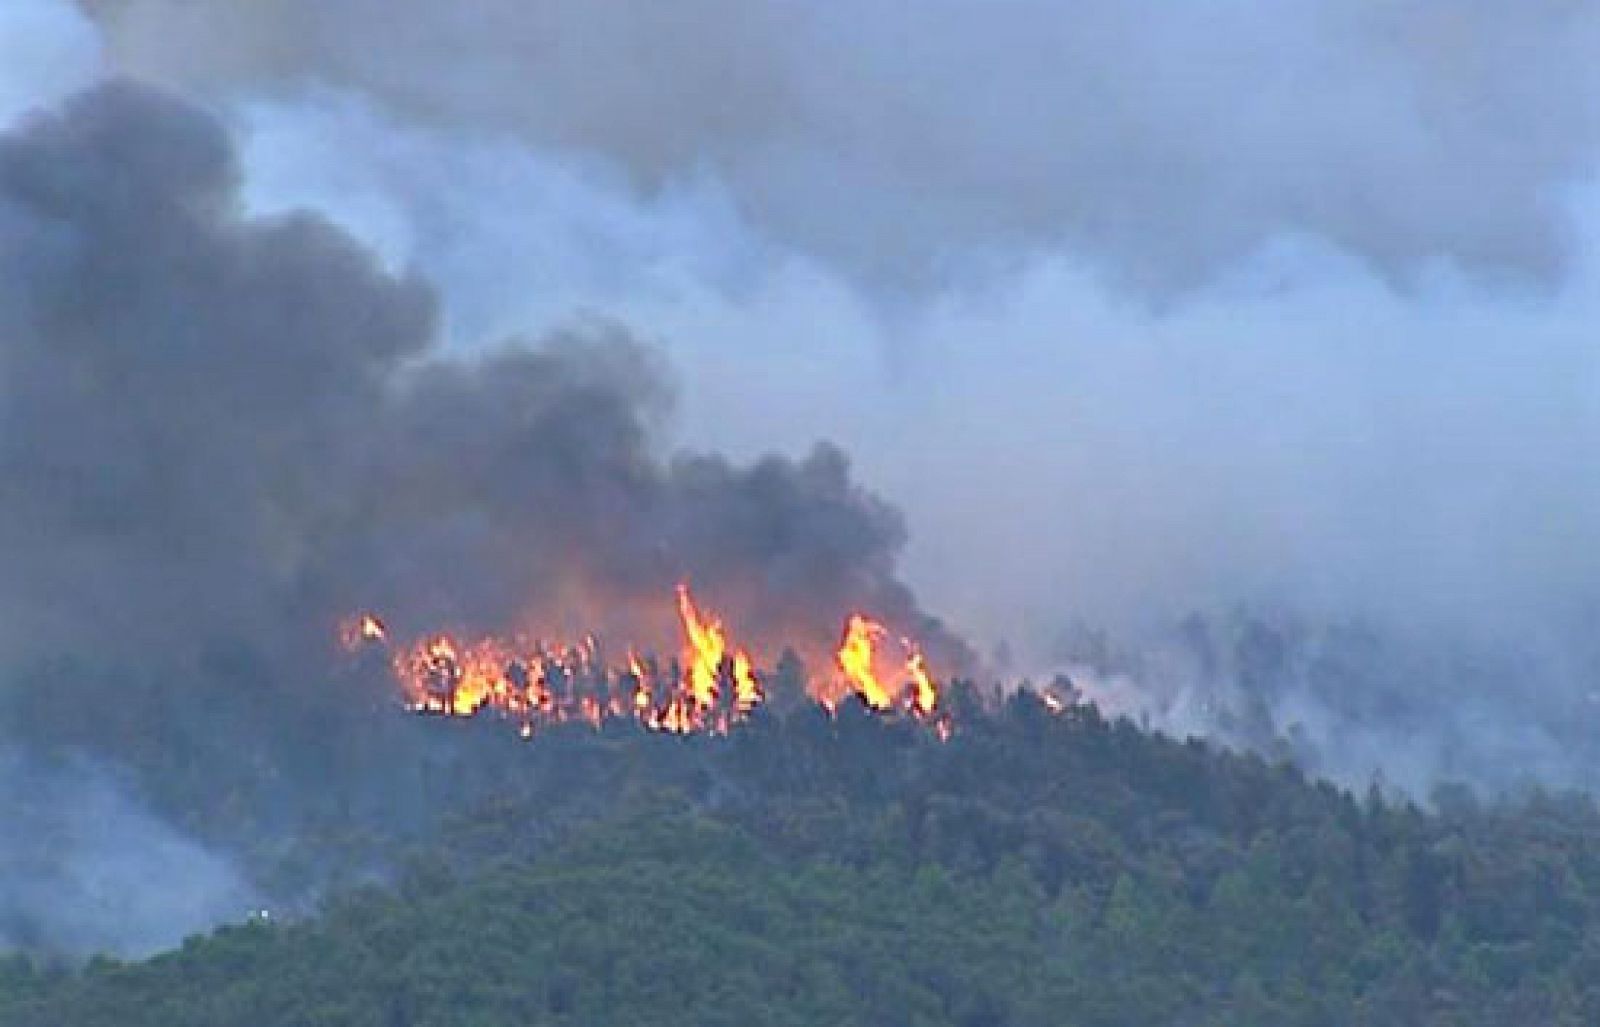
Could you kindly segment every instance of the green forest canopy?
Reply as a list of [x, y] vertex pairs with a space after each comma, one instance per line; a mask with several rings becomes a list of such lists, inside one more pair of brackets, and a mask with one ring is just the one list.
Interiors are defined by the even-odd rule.
[[[1056, 716], [1024, 692], [991, 715], [969, 713], [950, 742], [847, 706], [835, 720], [805, 710], [783, 719], [763, 716], [726, 738], [671, 738], [630, 729], [561, 729], [517, 750], [511, 773], [406, 846], [405, 866], [381, 886], [340, 887], [315, 916], [232, 925], [147, 961], [95, 960], [77, 969], [19, 953], [0, 964], [0, 1022], [8, 1025], [716, 1023], [997, 1024], [1591, 1024], [1600, 1016], [1600, 813], [1587, 797], [1533, 794], [1485, 805], [1462, 790], [1440, 790], [1430, 811], [1308, 780], [1294, 768], [1105, 720], [1089, 705]], [[438, 722], [432, 729], [461, 732], [467, 754], [492, 726]], [[468, 758], [431, 774], [481, 774]]]

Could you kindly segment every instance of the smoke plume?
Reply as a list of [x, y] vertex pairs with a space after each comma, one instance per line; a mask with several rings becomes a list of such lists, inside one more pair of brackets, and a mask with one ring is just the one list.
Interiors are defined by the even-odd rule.
[[[28, 55], [55, 53], [0, 97], [5, 114], [58, 95], [103, 63], [206, 102], [216, 121], [167, 99], [219, 165], [200, 177], [168, 157], [44, 160], [43, 149], [82, 135], [88, 101], [12, 140], [4, 306], [17, 380], [16, 518], [4, 535], [32, 595], [4, 597], [6, 639], [52, 673], [11, 712], [70, 732], [73, 689], [129, 689], [195, 739], [206, 724], [253, 725], [285, 686], [325, 699], [314, 671], [284, 673], [323, 616], [370, 604], [417, 624], [649, 618], [621, 598], [687, 578], [748, 611], [760, 636], [805, 634], [805, 597], [872, 604], [916, 622], [906, 582], [1021, 674], [1068, 669], [1117, 710], [1294, 754], [1358, 784], [1375, 770], [1420, 791], [1439, 777], [1592, 784], [1600, 653], [1600, 362], [1592, 342], [1600, 285], [1593, 3], [1175, 4], [1157, 11], [1096, 0], [839, 6], [774, 3], [338, 2], [232, 5], [160, 0], [26, 0]], [[177, 684], [88, 671], [85, 654], [123, 651], [187, 665], [187, 682], [234, 681], [204, 713], [185, 708]], [[142, 342], [138, 396], [83, 335], [187, 347], [194, 359]], [[261, 775], [282, 760], [245, 731], [232, 764]], [[862, 492], [835, 449], [810, 447], [833, 438], [900, 513]], [[668, 438], [733, 457], [677, 457]], [[70, 270], [97, 247], [105, 273]]]
[[741, 631], [772, 644], [831, 645], [843, 610], [860, 607], [918, 634], [957, 668], [964, 648], [921, 611], [894, 571], [904, 531], [897, 513], [854, 483], [842, 452], [823, 444], [799, 461], [774, 456], [744, 466], [710, 455], [674, 452], [654, 436], [672, 396], [659, 358], [619, 329], [596, 324], [469, 359], [438, 354], [435, 297], [417, 277], [390, 275], [348, 237], [309, 213], [250, 219], [240, 209], [238, 164], [226, 132], [212, 116], [168, 94], [123, 80], [96, 87], [0, 136], [0, 544], [7, 572], [0, 596], [11, 734], [37, 752], [84, 753], [194, 783], [202, 807], [248, 794], [259, 817], [269, 798], [329, 774], [317, 789], [360, 791], [351, 765], [376, 717], [337, 717], [381, 698], [333, 685], [334, 625], [358, 605], [391, 611], [400, 625], [550, 628], [558, 617], [596, 616], [577, 630], [619, 629], [645, 639], [682, 579], [718, 603], [740, 599]]

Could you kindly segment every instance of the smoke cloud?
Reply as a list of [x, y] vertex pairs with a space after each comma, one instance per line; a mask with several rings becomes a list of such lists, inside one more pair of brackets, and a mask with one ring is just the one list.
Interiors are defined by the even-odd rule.
[[1566, 241], [1551, 192], [1587, 170], [1600, 122], [1592, 104], [1600, 14], [1592, 5], [1551, 0], [1516, 6], [1419, 0], [1380, 5], [1180, 3], [1151, 12], [1109, 0], [1010, 0], [978, 6], [947, 0], [921, 6], [914, 18], [892, 1], [829, 5], [703, 0], [687, 3], [480, 0], [469, 5], [309, 0], [246, 7], [166, 0], [86, 0], [121, 67], [195, 89], [281, 92], [319, 83], [358, 90], [415, 119], [485, 134], [512, 134], [536, 148], [585, 154], [616, 168], [645, 195], [705, 174], [718, 180], [759, 233], [878, 284], [924, 283], [969, 273], [973, 263], [1060, 244], [1088, 254], [1113, 277], [1158, 294], [1214, 279], [1216, 269], [1287, 233], [1326, 239], [1403, 281], [1443, 257], [1489, 276], [1546, 278], [1563, 267]]
[[[867, 607], [902, 630], [925, 633], [940, 656], [961, 667], [966, 650], [921, 611], [894, 569], [905, 531], [896, 512], [854, 483], [843, 453], [824, 444], [799, 460], [771, 456], [748, 465], [676, 450], [654, 435], [672, 397], [663, 366], [650, 349], [612, 326], [589, 325], [467, 359], [438, 354], [435, 296], [417, 277], [389, 274], [345, 235], [310, 213], [251, 219], [241, 211], [238, 162], [220, 122], [165, 92], [118, 80], [25, 119], [0, 145], [0, 543], [7, 574], [0, 588], [0, 636], [7, 652], [5, 722], [19, 749], [71, 760], [76, 752], [173, 780], [194, 817], [229, 803], [292, 822], [295, 791], [361, 792], [361, 732], [382, 733], [368, 707], [382, 696], [334, 684], [334, 625], [357, 608], [381, 608], [400, 625], [549, 628], [556, 616], [605, 611], [577, 630], [617, 628], [625, 639], [650, 639], [651, 617], [670, 623], [672, 586], [687, 577], [712, 604], [737, 596], [755, 639], [827, 645], [846, 608]], [[135, 811], [95, 819], [101, 834], [84, 841], [83, 873], [122, 888], [124, 870], [94, 868], [122, 824], [155, 859], [189, 844]], [[136, 942], [75, 920], [52, 939], [64, 945]], [[83, 816], [112, 808], [120, 798], [98, 786], [83, 791]], [[195, 901], [234, 891], [219, 866]], [[47, 935], [54, 922], [24, 911], [23, 919]]]
[[[242, 580], [274, 582], [204, 616], [304, 634], [319, 603], [387, 604], [416, 621], [586, 615], [629, 589], [687, 574], [730, 595], [764, 595], [763, 628], [794, 620], [782, 596], [870, 597], [917, 619], [890, 558], [937, 610], [1032, 674], [1068, 667], [1117, 709], [1259, 745], [1292, 744], [1307, 761], [1358, 782], [1376, 769], [1421, 791], [1437, 777], [1590, 783], [1600, 661], [1600, 362], [1591, 341], [1600, 286], [1595, 53], [1600, 9], [1585, 3], [1196, 4], [933, 3], [909, 20], [898, 6], [515, 2], [198, 4], [170, 0], [34, 4], [97, 31], [107, 64], [205, 100], [239, 140], [226, 236], [288, 232], [368, 246], [342, 290], [398, 317], [354, 373], [357, 399], [297, 420], [321, 471], [286, 455], [260, 500], [286, 509], [217, 528]], [[833, 450], [763, 462], [765, 451], [807, 454], [819, 436], [837, 439], [900, 515], [860, 491]], [[256, 309], [274, 330], [303, 299], [283, 289]], [[169, 610], [129, 611], [129, 637], [157, 637]], [[575, 469], [553, 450], [514, 444], [547, 433], [583, 451]], [[672, 437], [729, 454], [733, 461], [672, 458]], [[250, 496], [262, 479], [219, 465], [218, 481]], [[516, 334], [546, 341], [536, 353], [505, 349]], [[278, 356], [260, 374], [305, 377]], [[682, 371], [669, 390], [652, 350]], [[789, 539], [824, 562], [783, 555]]]
[[671, 400], [664, 369], [646, 348], [615, 328], [593, 325], [467, 360], [428, 355], [435, 334], [434, 297], [417, 278], [388, 276], [348, 238], [310, 214], [255, 221], [238, 216], [234, 155], [221, 126], [199, 110], [144, 88], [120, 82], [90, 92], [0, 142], [0, 196], [5, 200], [6, 372], [1, 402], [5, 522], [0, 530], [18, 586], [5, 595], [5, 627], [13, 646], [67, 647], [88, 631], [121, 651], [160, 651], [198, 633], [248, 639], [318, 624], [361, 592], [384, 609], [430, 605], [434, 615], [507, 618], [529, 597], [559, 598], [563, 587], [669, 591], [676, 580], [744, 579], [789, 603], [876, 603], [890, 616], [921, 616], [892, 574], [904, 533], [897, 513], [853, 484], [844, 455], [824, 445], [799, 462], [773, 457], [743, 468], [709, 455], [672, 457], [650, 434]]

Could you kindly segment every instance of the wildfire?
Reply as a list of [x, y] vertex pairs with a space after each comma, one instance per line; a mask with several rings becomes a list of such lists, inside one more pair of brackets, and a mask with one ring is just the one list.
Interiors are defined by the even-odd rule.
[[872, 708], [880, 710], [888, 709], [891, 705], [890, 697], [878, 678], [874, 669], [877, 641], [887, 632], [883, 626], [859, 614], [851, 616], [847, 623], [844, 637], [837, 654], [839, 664], [849, 682]]
[[[384, 650], [409, 708], [422, 713], [463, 718], [489, 712], [514, 722], [522, 737], [532, 737], [542, 725], [579, 721], [599, 727], [611, 719], [630, 719], [650, 729], [670, 733], [723, 732], [752, 715], [768, 700], [764, 677], [749, 649], [734, 644], [723, 621], [697, 603], [686, 584], [676, 591], [676, 610], [683, 641], [681, 659], [662, 661], [628, 648], [625, 661], [613, 667], [603, 661], [599, 642], [591, 635], [574, 645], [558, 645], [539, 640], [435, 634], [407, 643], [395, 643], [388, 628], [373, 614], [360, 615], [340, 628], [346, 647]], [[886, 672], [888, 661], [879, 650], [889, 630], [862, 613], [846, 617], [842, 642], [836, 655], [840, 680], [815, 682], [820, 702], [832, 713], [840, 688], [857, 693], [873, 710], [895, 712], [930, 723], [941, 737], [949, 737], [949, 720], [938, 708], [938, 688], [918, 647], [904, 639], [904, 674]]]
[[747, 714], [763, 701], [764, 694], [754, 674], [749, 656], [741, 650], [735, 655], [733, 665], [733, 675], [735, 687], [735, 706], [742, 713]]
[[[836, 655], [837, 661], [847, 680], [868, 705], [877, 710], [891, 709], [897, 703], [886, 681], [893, 678], [881, 672], [880, 644], [889, 634], [884, 626], [862, 615], [852, 615], [846, 623], [844, 636]], [[918, 718], [934, 717], [938, 701], [938, 688], [927, 668], [924, 656], [915, 643], [908, 639], [901, 639], [901, 646], [905, 654], [903, 667], [905, 684], [901, 704]]]
[[368, 643], [382, 643], [387, 641], [387, 629], [378, 618], [370, 614], [364, 614], [342, 625], [340, 632], [342, 644], [348, 650], [353, 651]]
[[924, 717], [933, 715], [937, 703], [938, 695], [937, 687], [927, 671], [922, 653], [907, 643], [911, 651], [907, 659], [907, 671], [911, 678], [915, 690], [911, 701], [916, 712]]
[[718, 681], [727, 648], [725, 634], [721, 624], [714, 619], [703, 618], [686, 585], [679, 584], [677, 591], [677, 598], [679, 614], [688, 646], [684, 656], [688, 664], [692, 694], [697, 705], [708, 708], [714, 705], [719, 695]]

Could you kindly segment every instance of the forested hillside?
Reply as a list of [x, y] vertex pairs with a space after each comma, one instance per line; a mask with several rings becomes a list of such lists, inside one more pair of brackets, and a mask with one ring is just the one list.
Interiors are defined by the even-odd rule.
[[[951, 740], [847, 706], [833, 719], [811, 710], [758, 718], [724, 738], [659, 736], [622, 724], [597, 732], [572, 724], [506, 751], [494, 724], [440, 721], [428, 727], [459, 733], [458, 758], [426, 767], [443, 825], [395, 846], [398, 870], [382, 884], [338, 889], [319, 913], [231, 926], [143, 963], [97, 959], [78, 969], [19, 954], [0, 966], [0, 1022], [8, 1025], [710, 1023], [1008, 1024], [1591, 1024], [1600, 1019], [1600, 814], [1588, 799], [1533, 794], [1488, 805], [1461, 791], [1441, 790], [1429, 811], [1376, 794], [1354, 796], [1282, 766], [1106, 721], [1087, 705], [1054, 712], [1025, 692], [985, 715], [968, 696]], [[447, 806], [453, 779], [464, 799]]]

